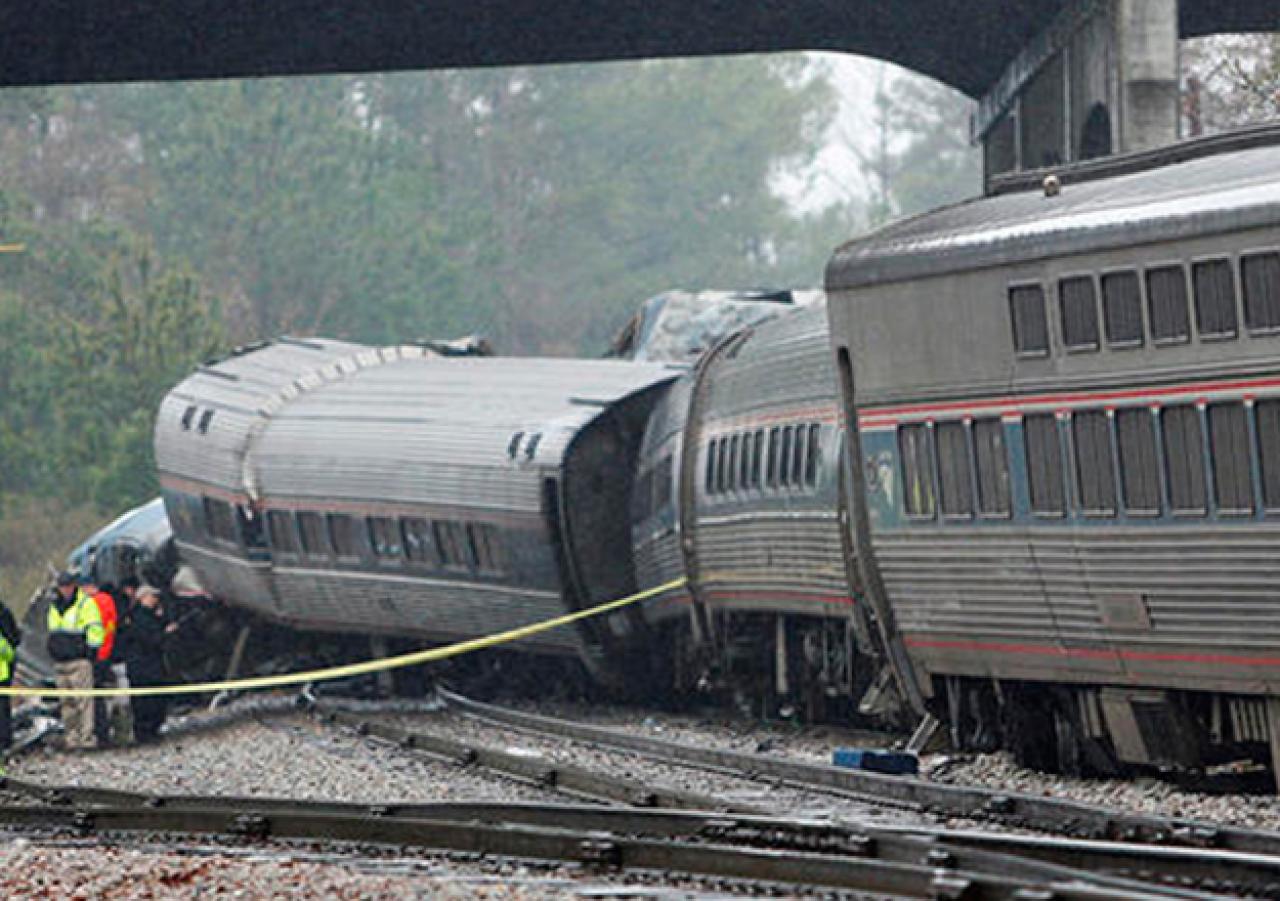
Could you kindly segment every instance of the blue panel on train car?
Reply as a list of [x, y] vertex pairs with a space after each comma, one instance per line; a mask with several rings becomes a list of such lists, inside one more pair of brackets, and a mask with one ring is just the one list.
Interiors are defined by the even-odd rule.
[[832, 763], [836, 766], [896, 775], [916, 775], [919, 770], [918, 758], [913, 753], [880, 749], [844, 748], [837, 748], [833, 753]]

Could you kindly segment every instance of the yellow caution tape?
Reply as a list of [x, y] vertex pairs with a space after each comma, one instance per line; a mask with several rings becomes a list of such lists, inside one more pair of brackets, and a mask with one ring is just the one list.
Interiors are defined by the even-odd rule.
[[73, 689], [0, 687], [0, 696], [69, 698], [82, 697], [129, 697], [192, 694], [210, 692], [259, 689], [327, 681], [395, 669], [440, 660], [522, 639], [568, 624], [622, 608], [682, 586], [687, 581], [684, 576], [635, 594], [590, 608], [523, 627], [446, 646], [353, 664], [311, 671], [226, 681], [126, 688]]

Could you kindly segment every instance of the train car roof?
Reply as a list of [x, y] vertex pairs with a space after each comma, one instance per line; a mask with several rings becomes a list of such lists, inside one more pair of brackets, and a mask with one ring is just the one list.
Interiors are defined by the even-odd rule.
[[[1111, 162], [1091, 180], [1073, 180], [1071, 170], [1064, 170], [1060, 193], [1053, 197], [1041, 188], [976, 199], [896, 223], [839, 247], [826, 271], [827, 290], [833, 291], [1071, 254], [1273, 224], [1280, 214], [1280, 131], [1264, 133], [1252, 132], [1249, 141], [1233, 143], [1219, 138], [1189, 143], [1147, 156], [1153, 168], [1125, 172], [1126, 159]], [[1107, 171], [1122, 172], [1105, 178]]]
[[245, 489], [244, 457], [255, 438], [277, 412], [298, 397], [332, 381], [344, 379], [356, 371], [406, 357], [436, 356], [434, 351], [418, 346], [377, 347], [320, 338], [282, 338], [238, 349], [220, 360], [204, 364], [167, 394], [162, 403], [155, 426], [155, 458], [162, 475], [178, 476], [236, 491]]
[[[298, 397], [278, 411], [253, 448], [251, 462], [264, 496], [325, 496], [457, 504], [468, 506], [525, 506], [517, 500], [539, 484], [541, 469], [559, 466], [575, 436], [592, 421], [629, 396], [677, 378], [684, 367], [605, 360], [506, 358], [424, 358], [403, 360], [359, 372]], [[536, 509], [536, 492], [524, 500]]]

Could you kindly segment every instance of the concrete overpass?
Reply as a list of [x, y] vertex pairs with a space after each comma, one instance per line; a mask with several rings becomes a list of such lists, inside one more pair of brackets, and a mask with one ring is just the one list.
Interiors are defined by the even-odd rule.
[[[0, 0], [0, 86], [302, 74], [571, 62], [792, 50], [834, 50], [883, 59], [928, 75], [982, 101], [976, 130], [988, 145], [988, 170], [999, 171], [1078, 157], [1089, 111], [1094, 115], [1093, 149], [1131, 149], [1168, 136], [1170, 66], [1176, 70], [1176, 38], [1223, 32], [1280, 29], [1280, 2], [1273, 0], [903, 0], [462, 0], [39, 0], [35, 3]], [[1098, 120], [1099, 103], [1109, 112], [1106, 123]]]

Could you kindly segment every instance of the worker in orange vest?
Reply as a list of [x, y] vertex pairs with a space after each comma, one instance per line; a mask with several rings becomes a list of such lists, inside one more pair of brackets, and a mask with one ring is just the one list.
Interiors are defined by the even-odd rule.
[[[93, 662], [94, 686], [101, 688], [114, 688], [117, 682], [111, 667], [111, 659], [118, 629], [118, 614], [114, 598], [103, 586], [98, 585], [95, 577], [90, 574], [81, 579], [81, 589], [92, 598], [98, 609], [103, 629], [103, 639]], [[99, 748], [109, 744], [110, 732], [110, 722], [107, 715], [107, 706], [104, 698], [94, 698], [94, 730]]]

